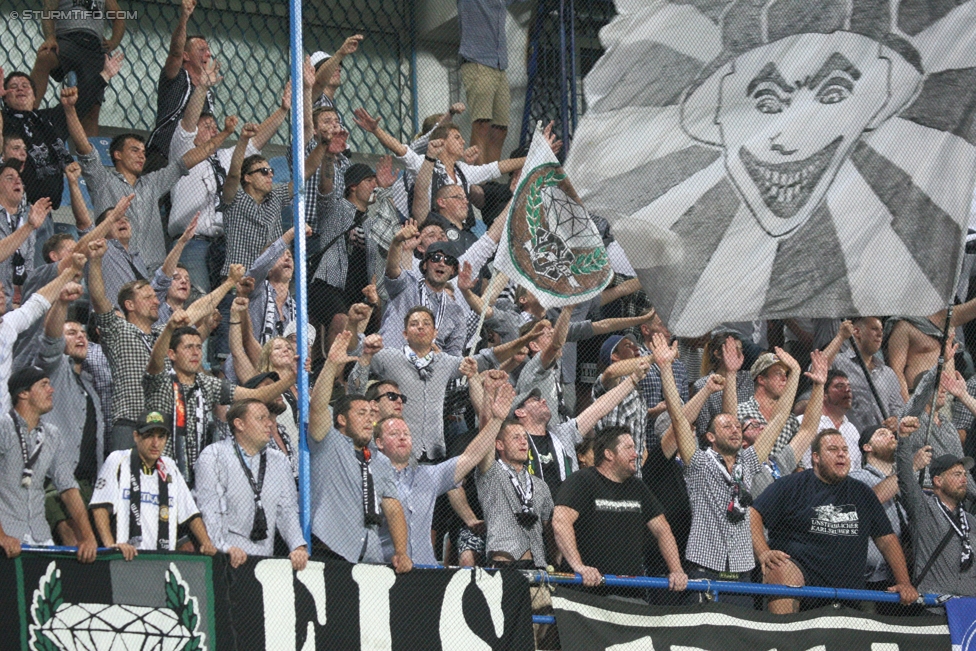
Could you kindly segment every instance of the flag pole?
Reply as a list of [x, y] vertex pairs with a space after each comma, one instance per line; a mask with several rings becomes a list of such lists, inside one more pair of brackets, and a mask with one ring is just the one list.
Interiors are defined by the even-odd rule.
[[[944, 370], [947, 350], [948, 336], [954, 305], [950, 302], [947, 309], [940, 348], [940, 352], [937, 365], [936, 376], [934, 379], [933, 390], [930, 406], [929, 416], [923, 446], [927, 446], [929, 442], [935, 415], [936, 406], [942, 374]], [[925, 467], [919, 471], [919, 483], [921, 486], [924, 482]]]

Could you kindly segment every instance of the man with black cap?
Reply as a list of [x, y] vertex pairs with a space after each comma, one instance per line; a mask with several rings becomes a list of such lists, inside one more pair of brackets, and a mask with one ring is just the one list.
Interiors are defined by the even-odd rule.
[[946, 453], [931, 460], [932, 446], [924, 446], [919, 450], [923, 454], [920, 465], [927, 466], [932, 485], [932, 491], [923, 490], [919, 485], [917, 473], [914, 468], [910, 435], [920, 427], [916, 418], [903, 418], [899, 431], [896, 461], [899, 488], [903, 505], [913, 525], [911, 531], [915, 560], [915, 581], [920, 592], [959, 595], [976, 595], [976, 569], [974, 562], [976, 519], [962, 507], [967, 494], [967, 478], [975, 462], [971, 458]]
[[[133, 433], [134, 448], [112, 452], [102, 467], [92, 496], [90, 508], [103, 546], [118, 548], [128, 562], [140, 550], [176, 550], [179, 526], [185, 525], [196, 539], [199, 551], [212, 557], [216, 552], [191, 493], [173, 459], [162, 455], [172, 428], [171, 416], [156, 411], [147, 411], [141, 416]], [[113, 532], [110, 518], [114, 514], [117, 524]]]
[[437, 331], [436, 343], [444, 353], [457, 356], [462, 355], [467, 329], [465, 312], [445, 290], [447, 283], [458, 274], [458, 248], [453, 242], [436, 242], [428, 246], [420, 268], [422, 277], [409, 270], [402, 270], [400, 264], [400, 254], [404, 242], [418, 235], [416, 224], [409, 219], [392, 241], [387, 260], [385, 281], [390, 300], [385, 310], [380, 332], [387, 347], [399, 348], [406, 344], [400, 326], [408, 311], [416, 305], [427, 307], [435, 315], [434, 324]]
[[295, 571], [304, 570], [309, 556], [299, 520], [298, 496], [287, 457], [276, 449], [270, 441], [275, 425], [273, 416], [261, 401], [253, 399], [235, 401], [226, 414], [234, 438], [222, 440], [206, 448], [201, 454], [196, 465], [198, 480], [196, 494], [202, 516], [217, 549], [229, 554], [231, 567], [238, 567], [246, 561], [248, 555], [271, 556], [274, 552], [275, 530], [280, 533], [290, 551], [289, 557]]
[[52, 545], [51, 533], [45, 517], [45, 479], [50, 478], [68, 512], [78, 541], [77, 560], [88, 563], [95, 559], [96, 543], [76, 481], [70, 452], [56, 427], [40, 420], [42, 415], [52, 411], [54, 392], [47, 374], [37, 367], [27, 366], [13, 373], [6, 384], [15, 404], [8, 414], [0, 415], [0, 544], [9, 559], [19, 555], [22, 544]]
[[309, 290], [309, 302], [312, 320], [331, 329], [331, 339], [346, 326], [345, 315], [350, 306], [362, 301], [362, 291], [380, 271], [382, 263], [376, 240], [371, 231], [375, 221], [368, 213], [377, 187], [389, 187], [393, 181], [390, 159], [380, 161], [376, 171], [362, 163], [351, 164], [343, 174], [343, 198], [330, 200], [331, 216], [327, 219], [320, 219], [319, 240], [322, 244], [322, 255]]

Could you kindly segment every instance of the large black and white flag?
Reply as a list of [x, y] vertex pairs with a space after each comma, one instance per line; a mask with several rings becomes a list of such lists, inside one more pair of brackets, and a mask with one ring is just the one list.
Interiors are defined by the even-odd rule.
[[906, 651], [947, 651], [950, 647], [950, 637], [945, 617], [896, 618], [875, 616], [854, 610], [828, 607], [795, 615], [783, 616], [718, 604], [705, 605], [698, 608], [644, 606], [578, 592], [558, 587], [552, 602], [563, 651]]
[[616, 0], [618, 16], [600, 33], [606, 52], [586, 78], [587, 111], [581, 120], [566, 167], [589, 211], [607, 218], [657, 309], [677, 335], [700, 335], [720, 322], [783, 317], [831, 317], [860, 314], [928, 315], [946, 306], [958, 273], [976, 169], [976, 134], [972, 122], [976, 99], [976, 3], [933, 0]]

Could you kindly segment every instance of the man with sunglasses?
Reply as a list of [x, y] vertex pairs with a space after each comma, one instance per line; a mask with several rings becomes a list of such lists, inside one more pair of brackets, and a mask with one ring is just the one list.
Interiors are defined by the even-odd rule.
[[372, 383], [366, 390], [365, 397], [370, 402], [375, 424], [392, 417], [401, 418], [404, 406], [408, 399], [406, 395], [400, 392], [398, 384], [391, 380], [382, 379]]
[[458, 257], [461, 253], [453, 242], [436, 242], [428, 246], [420, 267], [420, 276], [409, 270], [402, 270], [400, 263], [400, 256], [404, 242], [419, 235], [414, 221], [409, 219], [393, 239], [387, 259], [386, 274], [386, 288], [390, 297], [380, 330], [385, 346], [399, 349], [406, 343], [400, 325], [409, 310], [417, 305], [427, 307], [435, 315], [434, 324], [437, 331], [436, 343], [442, 351], [450, 355], [461, 356], [465, 342], [467, 325], [465, 311], [445, 290], [449, 281], [457, 275], [459, 268]]

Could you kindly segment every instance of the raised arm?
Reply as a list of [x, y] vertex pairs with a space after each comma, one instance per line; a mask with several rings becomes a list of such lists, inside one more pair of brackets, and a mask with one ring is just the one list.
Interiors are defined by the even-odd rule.
[[167, 57], [162, 71], [166, 78], [170, 80], [174, 79], [182, 67], [187, 34], [187, 27], [188, 21], [196, 6], [196, 0], [182, 0], [180, 13], [177, 24], [172, 34]]
[[588, 407], [576, 417], [578, 431], [583, 434], [589, 431], [631, 392], [637, 390], [640, 381], [646, 374], [650, 367], [650, 362], [643, 358], [634, 373], [598, 398]]
[[186, 245], [193, 237], [201, 212], [197, 212], [191, 220], [182, 234], [175, 242], [172, 248], [165, 258], [160, 270], [168, 278], [172, 278], [177, 268], [182, 252]]
[[102, 50], [107, 53], [111, 52], [117, 48], [120, 44], [124, 35], [125, 29], [125, 20], [118, 4], [117, 0], [106, 0], [105, 9], [110, 12], [115, 12], [112, 22], [112, 33], [110, 39], [102, 41]]
[[[609, 287], [601, 292], [601, 306], [623, 297], [631, 294], [641, 289], [641, 285], [638, 278], [631, 278], [617, 285]], [[653, 313], [653, 307], [651, 311]]]
[[102, 259], [107, 250], [107, 245], [105, 239], [100, 239], [89, 242], [87, 255], [89, 260], [88, 281], [89, 295], [95, 314], [104, 314], [112, 311], [113, 304], [106, 295], [102, 270]]
[[401, 270], [400, 263], [400, 256], [404, 243], [415, 238], [419, 237], [416, 221], [408, 219], [392, 240], [387, 257], [385, 273], [387, 278], [394, 279], [399, 278]]
[[777, 358], [788, 366], [789, 372], [786, 387], [782, 395], [777, 402], [771, 418], [761, 434], [755, 442], [754, 446], [759, 462], [764, 463], [772, 451], [776, 441], [790, 417], [801, 373], [801, 368], [798, 362], [781, 348], [775, 347]]
[[431, 186], [435, 164], [443, 149], [445, 143], [443, 139], [434, 139], [429, 142], [427, 152], [415, 178], [414, 185], [414, 194], [411, 209], [411, 215], [419, 222], [424, 221], [431, 210]]
[[[662, 334], [656, 333], [652, 336], [651, 349], [661, 374], [662, 388], [668, 413], [671, 419], [677, 450], [685, 464], [689, 464], [697, 447], [697, 441], [692, 426], [682, 410], [681, 398], [674, 379], [672, 364], [677, 355], [677, 340], [671, 346]], [[664, 447], [662, 439], [662, 452]]]
[[94, 149], [88, 140], [86, 134], [78, 116], [76, 109], [78, 98], [78, 91], [77, 87], [70, 87], [64, 86], [61, 90], [61, 101], [64, 112], [69, 137], [80, 155], [87, 155]]
[[92, 225], [92, 221], [90, 213], [85, 202], [79, 181], [82, 173], [80, 163], [73, 162], [66, 166], [64, 172], [68, 182], [70, 202], [75, 224], [79, 232], [87, 231]]
[[636, 327], [653, 319], [656, 313], [653, 309], [642, 315], [632, 317], [612, 318], [604, 319], [592, 323], [593, 335], [596, 336], [617, 332], [632, 327]]
[[549, 368], [558, 358], [565, 343], [574, 306], [571, 305], [563, 307], [554, 327], [552, 338], [548, 346], [539, 353], [542, 357], [540, 361], [543, 368]]
[[150, 358], [145, 371], [149, 375], [156, 375], [163, 372], [166, 368], [167, 352], [169, 349], [173, 332], [178, 328], [190, 325], [190, 320], [185, 310], [177, 309], [172, 314], [167, 322], [165, 327], [158, 337], [152, 349]]
[[233, 300], [230, 312], [228, 342], [235, 374], [239, 381], [246, 381], [255, 375], [255, 361], [248, 353], [243, 340], [242, 328], [244, 323], [249, 321], [248, 307], [250, 302], [247, 297], [239, 296]]
[[832, 364], [834, 359], [844, 345], [853, 334], [853, 323], [849, 320], [843, 320], [835, 337], [824, 347], [823, 352], [826, 354], [829, 364]]
[[36, 292], [51, 304], [57, 300], [63, 289], [68, 283], [80, 277], [83, 272], [85, 266], [86, 260], [85, 256], [78, 254], [72, 254], [72, 263], [70, 267], [60, 273], [56, 278]]
[[481, 429], [475, 438], [458, 458], [454, 478], [455, 483], [461, 482], [468, 473], [494, 449], [494, 442], [504, 420], [508, 417], [515, 394], [514, 388], [508, 381], [507, 374], [498, 370], [489, 370], [484, 373], [484, 384], [483, 406], [481, 410]]
[[354, 111], [354, 122], [361, 128], [375, 136], [379, 141], [381, 145], [398, 157], [402, 157], [406, 153], [407, 147], [379, 126], [380, 118], [371, 116], [364, 108], [359, 108]]
[[541, 336], [549, 326], [548, 320], [541, 320], [535, 324], [529, 332], [508, 343], [497, 345], [492, 350], [500, 366], [514, 356], [525, 346], [530, 342]]
[[53, 339], [62, 340], [63, 334], [63, 328], [66, 318], [68, 307], [73, 301], [81, 297], [83, 293], [83, 288], [79, 283], [73, 282], [69, 282], [62, 289], [57, 301], [54, 301], [51, 308], [46, 315], [44, 323], [44, 334], [46, 338]]
[[244, 273], [243, 265], [236, 264], [230, 266], [228, 270], [228, 275], [224, 282], [208, 294], [193, 302], [186, 310], [191, 323], [196, 324], [204, 318], [208, 317], [228, 292], [232, 290], [243, 277]]
[[219, 83], [224, 78], [219, 75], [220, 65], [215, 59], [211, 59], [204, 67], [199, 79], [199, 83], [195, 86], [185, 107], [181, 125], [184, 131], [191, 133], [196, 130], [200, 115], [205, 105], [209, 89]]
[[357, 358], [348, 355], [347, 350], [352, 332], [344, 331], [338, 334], [334, 340], [328, 356], [310, 397], [308, 434], [316, 441], [322, 441], [331, 429], [333, 421], [330, 405], [335, 378], [348, 362], [357, 361]]
[[895, 374], [900, 386], [902, 400], [907, 403], [910, 397], [908, 386], [908, 380], [905, 376], [910, 339], [909, 330], [912, 326], [905, 320], [896, 322], [888, 339], [887, 350], [887, 361], [889, 366]]
[[49, 197], [41, 197], [32, 205], [28, 215], [28, 219], [10, 235], [0, 240], [0, 260], [5, 260], [13, 255], [27, 240], [31, 233], [40, 227], [51, 210], [52, 203]]
[[257, 126], [251, 123], [246, 123], [242, 129], [241, 136], [234, 149], [222, 193], [222, 203], [230, 205], [232, 203], [240, 186], [243, 161], [244, 161], [248, 143], [255, 134], [257, 130]]
[[258, 127], [257, 132], [250, 143], [258, 150], [262, 150], [267, 143], [276, 132], [287, 117], [291, 109], [291, 81], [287, 82], [283, 91], [280, 106], [265, 119]]
[[830, 364], [826, 353], [814, 350], [811, 353], [811, 370], [804, 374], [812, 381], [811, 395], [804, 412], [803, 420], [799, 429], [794, 437], [789, 443], [795, 459], [801, 460], [819, 430], [824, 394], [824, 389]]
[[[693, 395], [681, 408], [685, 420], [688, 424], [692, 445], [696, 446], [694, 428], [690, 424], [695, 423], [701, 410], [709, 396], [718, 391], [722, 391], [724, 386], [724, 377], [718, 374], [711, 374], [706, 382], [705, 386]], [[661, 437], [660, 443], [663, 454], [667, 459], [671, 459], [678, 450], [678, 438], [672, 417], [672, 423]], [[693, 446], [691, 453], [695, 452]]]
[[224, 129], [204, 143], [188, 151], [183, 155], [182, 160], [184, 164], [188, 169], [193, 167], [202, 162], [217, 151], [226, 139], [235, 132], [238, 121], [237, 116], [228, 116], [225, 120]]
[[312, 88], [312, 92], [315, 97], [321, 95], [326, 85], [327, 86], [333, 75], [340, 67], [342, 60], [347, 56], [356, 52], [360, 44], [365, 37], [360, 34], [356, 34], [345, 39], [343, 44], [334, 55], [324, 62], [315, 73], [314, 84]]
[[736, 384], [737, 380], [737, 374], [744, 362], [744, 357], [737, 340], [732, 337], [727, 337], [722, 348], [725, 371], [724, 377], [725, 381], [722, 399], [722, 412], [737, 417], [738, 397]]

